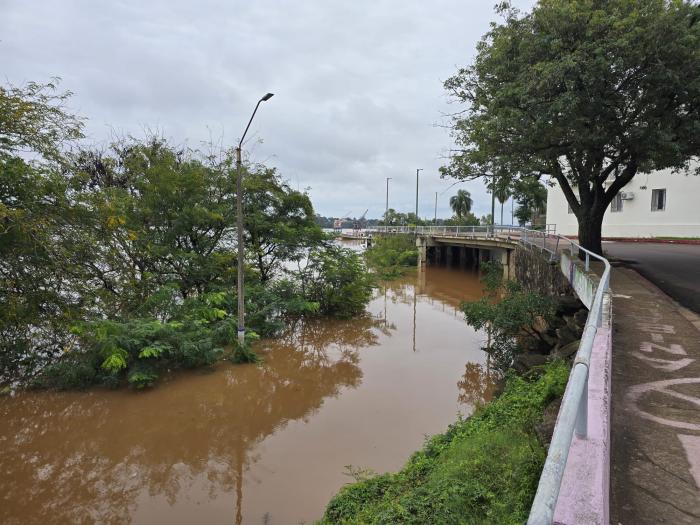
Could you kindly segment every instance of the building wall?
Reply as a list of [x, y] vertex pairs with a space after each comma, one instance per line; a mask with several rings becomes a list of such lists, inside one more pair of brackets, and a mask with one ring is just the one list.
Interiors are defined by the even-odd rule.
[[[605, 214], [602, 233], [604, 238], [611, 237], [645, 238], [654, 237], [700, 237], [700, 176], [682, 173], [673, 173], [670, 169], [646, 174], [638, 174], [621, 191], [634, 194], [633, 200], [622, 200], [622, 211], [611, 212], [610, 206]], [[568, 212], [568, 204], [564, 195], [557, 184], [548, 189], [547, 208], [547, 224], [556, 224], [557, 233], [574, 236], [578, 234], [578, 227], [575, 215]], [[653, 189], [666, 189], [666, 205], [664, 211], [651, 211]]]

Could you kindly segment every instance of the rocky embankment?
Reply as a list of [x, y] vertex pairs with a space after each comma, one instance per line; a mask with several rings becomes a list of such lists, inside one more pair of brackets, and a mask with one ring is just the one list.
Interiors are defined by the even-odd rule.
[[560, 296], [555, 299], [555, 316], [548, 322], [541, 320], [524, 332], [519, 346], [524, 350], [515, 359], [513, 367], [518, 373], [523, 374], [532, 368], [543, 364], [555, 358], [570, 359], [576, 354], [585, 325], [588, 314], [588, 310], [578, 298], [571, 296]]
[[[541, 320], [523, 334], [521, 345], [523, 352], [516, 357], [513, 367], [519, 374], [527, 374], [532, 368], [543, 365], [554, 359], [573, 360], [578, 349], [588, 315], [588, 310], [578, 298], [570, 295], [566, 295], [555, 298], [555, 314], [550, 322]], [[535, 431], [541, 443], [547, 448], [550, 443], [562, 399], [558, 397], [545, 408], [541, 421], [536, 424]]]

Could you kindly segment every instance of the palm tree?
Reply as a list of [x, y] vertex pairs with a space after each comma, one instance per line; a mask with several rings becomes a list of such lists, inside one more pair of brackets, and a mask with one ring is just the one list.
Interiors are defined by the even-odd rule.
[[457, 217], [461, 219], [467, 215], [471, 210], [473, 202], [471, 196], [469, 192], [465, 190], [458, 190], [457, 194], [451, 197], [449, 202], [450, 206]]
[[499, 202], [501, 206], [501, 211], [500, 224], [503, 225], [503, 207], [505, 202], [509, 199], [510, 195], [510, 190], [508, 186], [502, 185], [497, 187], [495, 193], [495, 197]]

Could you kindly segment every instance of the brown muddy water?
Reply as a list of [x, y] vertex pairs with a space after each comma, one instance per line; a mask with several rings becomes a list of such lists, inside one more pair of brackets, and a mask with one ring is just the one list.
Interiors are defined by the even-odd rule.
[[28, 393], [0, 399], [0, 524], [96, 523], [183, 524], [286, 524], [311, 523], [320, 517], [329, 499], [349, 480], [346, 465], [382, 472], [399, 469], [427, 436], [443, 431], [460, 413], [467, 415], [492, 393], [492, 382], [481, 347], [484, 337], [467, 326], [457, 308], [461, 300], [478, 298], [483, 292], [475, 274], [465, 270], [429, 267], [425, 272], [395, 281], [378, 290], [365, 318], [348, 321], [322, 321], [299, 324], [278, 340], [260, 341], [256, 349], [265, 357], [262, 366], [221, 364], [214, 371], [177, 374], [148, 392], [96, 391], [85, 393]]

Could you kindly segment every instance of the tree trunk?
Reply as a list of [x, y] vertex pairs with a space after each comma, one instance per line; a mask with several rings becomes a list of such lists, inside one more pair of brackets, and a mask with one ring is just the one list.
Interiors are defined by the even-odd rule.
[[589, 210], [587, 214], [578, 218], [578, 228], [579, 244], [583, 247], [602, 256], [602, 225], [605, 209], [604, 207], [602, 210]]

